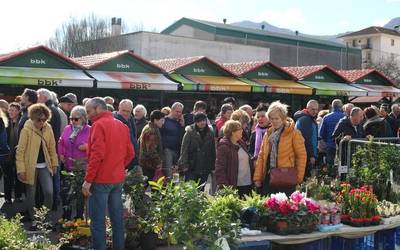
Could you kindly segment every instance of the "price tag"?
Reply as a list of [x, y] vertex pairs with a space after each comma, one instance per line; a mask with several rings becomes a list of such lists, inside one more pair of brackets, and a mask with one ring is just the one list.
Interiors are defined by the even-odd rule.
[[339, 175], [344, 173], [348, 173], [348, 166], [344, 165], [346, 166], [339, 166], [338, 171], [339, 171]]

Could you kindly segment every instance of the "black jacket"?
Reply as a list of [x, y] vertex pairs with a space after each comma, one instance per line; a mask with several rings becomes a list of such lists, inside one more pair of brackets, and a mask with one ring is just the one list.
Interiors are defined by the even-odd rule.
[[61, 135], [61, 118], [58, 109], [53, 102], [53, 101], [50, 100], [45, 103], [45, 104], [51, 111], [51, 117], [50, 122], [49, 122], [52, 128], [54, 136], [56, 142], [58, 142], [59, 139]]
[[[364, 130], [361, 124], [357, 125], [358, 126], [353, 126], [349, 118], [345, 118], [347, 119], [341, 119], [337, 125], [332, 135], [333, 139], [336, 141], [337, 145], [343, 137], [349, 135], [353, 138], [351, 139], [360, 138], [364, 138], [365, 136]], [[356, 127], [357, 129], [354, 128]]]
[[388, 125], [387, 127], [387, 123], [384, 118], [381, 118], [377, 116], [376, 116], [369, 119], [364, 123], [363, 127], [366, 135], [372, 135], [372, 136], [377, 138], [386, 137], [391, 137], [392, 135], [391, 131], [387, 131]]
[[115, 111], [111, 114], [113, 114], [114, 118], [119, 120], [126, 125], [129, 129], [130, 136], [131, 142], [134, 148], [135, 156], [128, 166], [128, 169], [131, 170], [136, 165], [138, 165], [138, 155], [139, 149], [137, 139], [136, 133], [137, 134], [135, 122], [134, 118], [131, 114], [130, 116], [128, 120], [127, 120], [121, 115], [116, 111]]
[[390, 113], [387, 118], [386, 118], [390, 125], [392, 129], [393, 134], [396, 135], [400, 125], [400, 117], [396, 117], [393, 113]]
[[214, 170], [216, 154], [214, 135], [211, 129], [207, 126], [205, 127], [204, 136], [202, 137], [197, 129], [195, 124], [186, 127], [185, 131], [186, 131], [182, 141], [180, 157], [177, 164], [185, 168], [190, 172], [197, 174], [207, 174]]

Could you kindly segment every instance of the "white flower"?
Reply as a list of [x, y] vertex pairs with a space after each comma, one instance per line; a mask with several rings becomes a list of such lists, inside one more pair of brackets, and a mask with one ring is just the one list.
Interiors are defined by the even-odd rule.
[[280, 203], [288, 200], [288, 198], [285, 193], [280, 192], [276, 194], [272, 194], [271, 197], [272, 198], [276, 199], [278, 203]]

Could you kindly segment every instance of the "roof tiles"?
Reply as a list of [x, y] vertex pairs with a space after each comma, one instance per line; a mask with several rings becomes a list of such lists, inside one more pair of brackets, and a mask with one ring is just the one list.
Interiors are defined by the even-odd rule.
[[295, 76], [296, 78], [301, 79], [310, 75], [323, 69], [329, 67], [326, 65], [314, 65], [312, 66], [308, 66], [290, 67], [282, 67], [284, 70], [291, 74]]

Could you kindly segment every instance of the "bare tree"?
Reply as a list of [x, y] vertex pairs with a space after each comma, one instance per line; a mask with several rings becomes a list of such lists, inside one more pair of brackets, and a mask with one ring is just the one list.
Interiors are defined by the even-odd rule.
[[397, 60], [395, 56], [394, 58], [393, 56], [391, 57], [383, 57], [378, 61], [369, 65], [370, 67], [375, 69], [379, 71], [389, 78], [395, 81], [397, 86], [399, 86], [400, 82], [400, 60]]
[[[56, 30], [54, 36], [49, 39], [48, 44], [49, 47], [69, 57], [74, 57], [91, 54], [98, 53], [98, 47], [96, 42], [87, 42], [90, 41], [94, 41], [103, 39], [111, 36], [111, 24], [109, 18], [98, 17], [91, 13], [89, 16], [81, 18], [72, 17]], [[122, 26], [122, 31], [124, 31], [124, 26]]]

